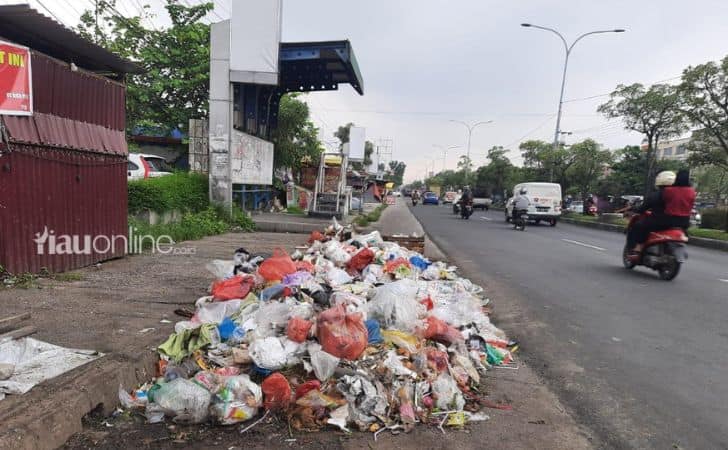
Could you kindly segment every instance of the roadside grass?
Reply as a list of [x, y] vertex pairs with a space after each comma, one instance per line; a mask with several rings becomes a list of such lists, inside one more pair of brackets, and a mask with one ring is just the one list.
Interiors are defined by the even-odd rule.
[[728, 241], [728, 232], [720, 230], [713, 229], [699, 228], [695, 228], [691, 227], [688, 231], [688, 235], [692, 237], [697, 237], [717, 240]]
[[305, 215], [306, 213], [303, 209], [297, 206], [290, 206], [286, 208], [286, 212], [289, 214], [296, 215]]
[[386, 204], [381, 204], [371, 212], [367, 214], [363, 214], [357, 217], [354, 221], [357, 225], [362, 227], [366, 226], [371, 223], [377, 222], [380, 218], [383, 211], [387, 206]]

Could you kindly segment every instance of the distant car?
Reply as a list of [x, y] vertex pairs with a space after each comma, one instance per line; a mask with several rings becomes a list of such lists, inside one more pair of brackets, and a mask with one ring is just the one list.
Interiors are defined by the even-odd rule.
[[695, 209], [692, 209], [690, 219], [690, 223], [691, 225], [696, 227], [700, 227], [702, 222], [702, 217], [699, 211]]
[[164, 176], [172, 174], [171, 170], [168, 166], [164, 158], [154, 155], [135, 153], [129, 153], [128, 158], [128, 163], [127, 178], [129, 181]]
[[402, 197], [402, 193], [399, 191], [392, 191], [391, 194], [392, 195], [395, 197]]
[[568, 206], [567, 210], [572, 213], [583, 214], [584, 209], [584, 205], [582, 201], [574, 201]]
[[442, 200], [443, 204], [453, 203], [457, 202], [460, 196], [461, 195], [454, 191], [448, 191], [443, 194]]
[[430, 204], [438, 205], [439, 203], [439, 199], [436, 193], [427, 191], [423, 196], [423, 200], [422, 201], [423, 205]]

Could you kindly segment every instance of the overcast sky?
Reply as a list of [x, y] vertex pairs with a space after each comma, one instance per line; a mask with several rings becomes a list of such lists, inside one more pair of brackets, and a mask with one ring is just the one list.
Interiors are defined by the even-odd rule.
[[[367, 139], [393, 139], [395, 159], [407, 162], [406, 180], [421, 178], [428, 166], [443, 169], [442, 153], [432, 145], [462, 145], [464, 149], [450, 151], [445, 165], [454, 169], [458, 155], [465, 153], [466, 128], [449, 120], [472, 122], [494, 120], [492, 124], [480, 126], [473, 133], [471, 154], [476, 164], [484, 164], [486, 149], [498, 144], [514, 150], [509, 156], [519, 164], [518, 142], [528, 139], [552, 140], [565, 50], [557, 36], [544, 31], [519, 27], [520, 22], [529, 22], [558, 29], [570, 41], [581, 33], [599, 29], [626, 28], [627, 33], [590, 36], [578, 43], [571, 57], [564, 99], [580, 99], [609, 93], [618, 83], [651, 83], [678, 77], [684, 67], [724, 57], [728, 52], [728, 0], [527, 0], [511, 1], [479, 0], [378, 0], [356, 1], [328, 0], [284, 0], [283, 41], [350, 39], [363, 74], [365, 95], [360, 97], [350, 86], [341, 86], [338, 91], [307, 94], [314, 121], [329, 141], [337, 126], [350, 121], [367, 128]], [[611, 148], [640, 143], [641, 136], [623, 131], [617, 122], [609, 122], [596, 113], [596, 108], [607, 96], [565, 103], [561, 130], [574, 132], [569, 142], [591, 137]], [[91, 0], [41, 0], [68, 24], [77, 16], [69, 6], [69, 1], [79, 10]], [[231, 0], [217, 0], [216, 15], [228, 18]], [[133, 14], [136, 1], [119, 0], [121, 10]], [[162, 0], [150, 1], [161, 6]]]

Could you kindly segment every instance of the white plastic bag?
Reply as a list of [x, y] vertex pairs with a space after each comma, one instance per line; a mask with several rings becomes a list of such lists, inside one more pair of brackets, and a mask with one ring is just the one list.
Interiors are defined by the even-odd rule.
[[262, 404], [262, 392], [260, 386], [251, 381], [249, 377], [243, 374], [226, 378], [224, 383], [215, 395], [211, 411], [220, 423], [227, 425], [245, 421], [253, 417], [257, 414], [259, 408]]
[[225, 279], [233, 276], [235, 262], [231, 260], [212, 260], [205, 265], [205, 268], [217, 279]]
[[336, 266], [340, 267], [344, 267], [348, 263], [352, 256], [344, 250], [340, 242], [334, 240], [330, 240], [324, 244], [323, 249], [324, 256], [329, 260], [333, 262]]
[[257, 339], [250, 344], [249, 353], [255, 364], [259, 367], [270, 370], [278, 370], [286, 366], [288, 355], [280, 338], [275, 337], [266, 337], [261, 339]]
[[335, 370], [339, 363], [340, 359], [322, 350], [320, 345], [316, 344], [311, 344], [309, 347], [309, 353], [311, 357], [311, 363], [314, 373], [319, 380], [323, 382], [329, 379], [334, 374]]
[[375, 230], [367, 234], [361, 235], [357, 235], [354, 239], [362, 243], [367, 245], [369, 247], [378, 247], [384, 242], [379, 231]]
[[154, 393], [154, 402], [165, 411], [166, 415], [171, 416], [176, 423], [200, 423], [207, 419], [209, 406], [211, 401], [211, 394], [203, 387], [189, 380], [181, 378], [177, 378], [167, 383], [161, 385], [160, 389]]
[[353, 279], [347, 272], [342, 269], [338, 268], [333, 268], [325, 274], [325, 280], [331, 287], [335, 287], [350, 283]]
[[463, 396], [454, 379], [447, 373], [441, 373], [438, 377], [432, 384], [432, 391], [436, 399], [436, 406], [443, 411], [454, 409], [459, 411], [463, 409], [465, 404]]
[[405, 376], [415, 378], [417, 377], [417, 374], [413, 371], [405, 367], [401, 360], [398, 356], [395, 351], [391, 350], [387, 354], [387, 358], [383, 361], [383, 365], [388, 369], [396, 376]]
[[383, 266], [376, 264], [370, 264], [363, 269], [362, 274], [362, 280], [367, 283], [372, 284], [378, 283], [382, 278], [384, 274], [383, 270]]
[[384, 329], [395, 329], [411, 333], [420, 325], [420, 318], [424, 316], [426, 312], [425, 306], [419, 303], [417, 299], [418, 286], [414, 280], [404, 279], [378, 287], [374, 297], [367, 305], [368, 316], [378, 320]]

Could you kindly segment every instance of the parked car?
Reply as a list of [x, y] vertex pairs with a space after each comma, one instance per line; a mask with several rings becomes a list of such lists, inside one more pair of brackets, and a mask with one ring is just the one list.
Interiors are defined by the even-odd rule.
[[473, 198], [473, 209], [480, 209], [485, 211], [489, 211], [488, 210], [492, 204], [492, 200], [489, 198], [481, 197], [477, 197], [477, 196]]
[[163, 158], [155, 155], [136, 153], [130, 153], [128, 156], [128, 166], [127, 177], [128, 181], [170, 175], [172, 172]]
[[572, 213], [581, 214], [583, 214], [584, 208], [584, 206], [583, 201], [574, 201], [568, 206], [567, 210]]
[[439, 199], [436, 193], [429, 191], [423, 195], [422, 205], [430, 204], [439, 205]]
[[402, 197], [402, 195], [401, 191], [397, 190], [393, 191], [390, 193], [395, 197]]

